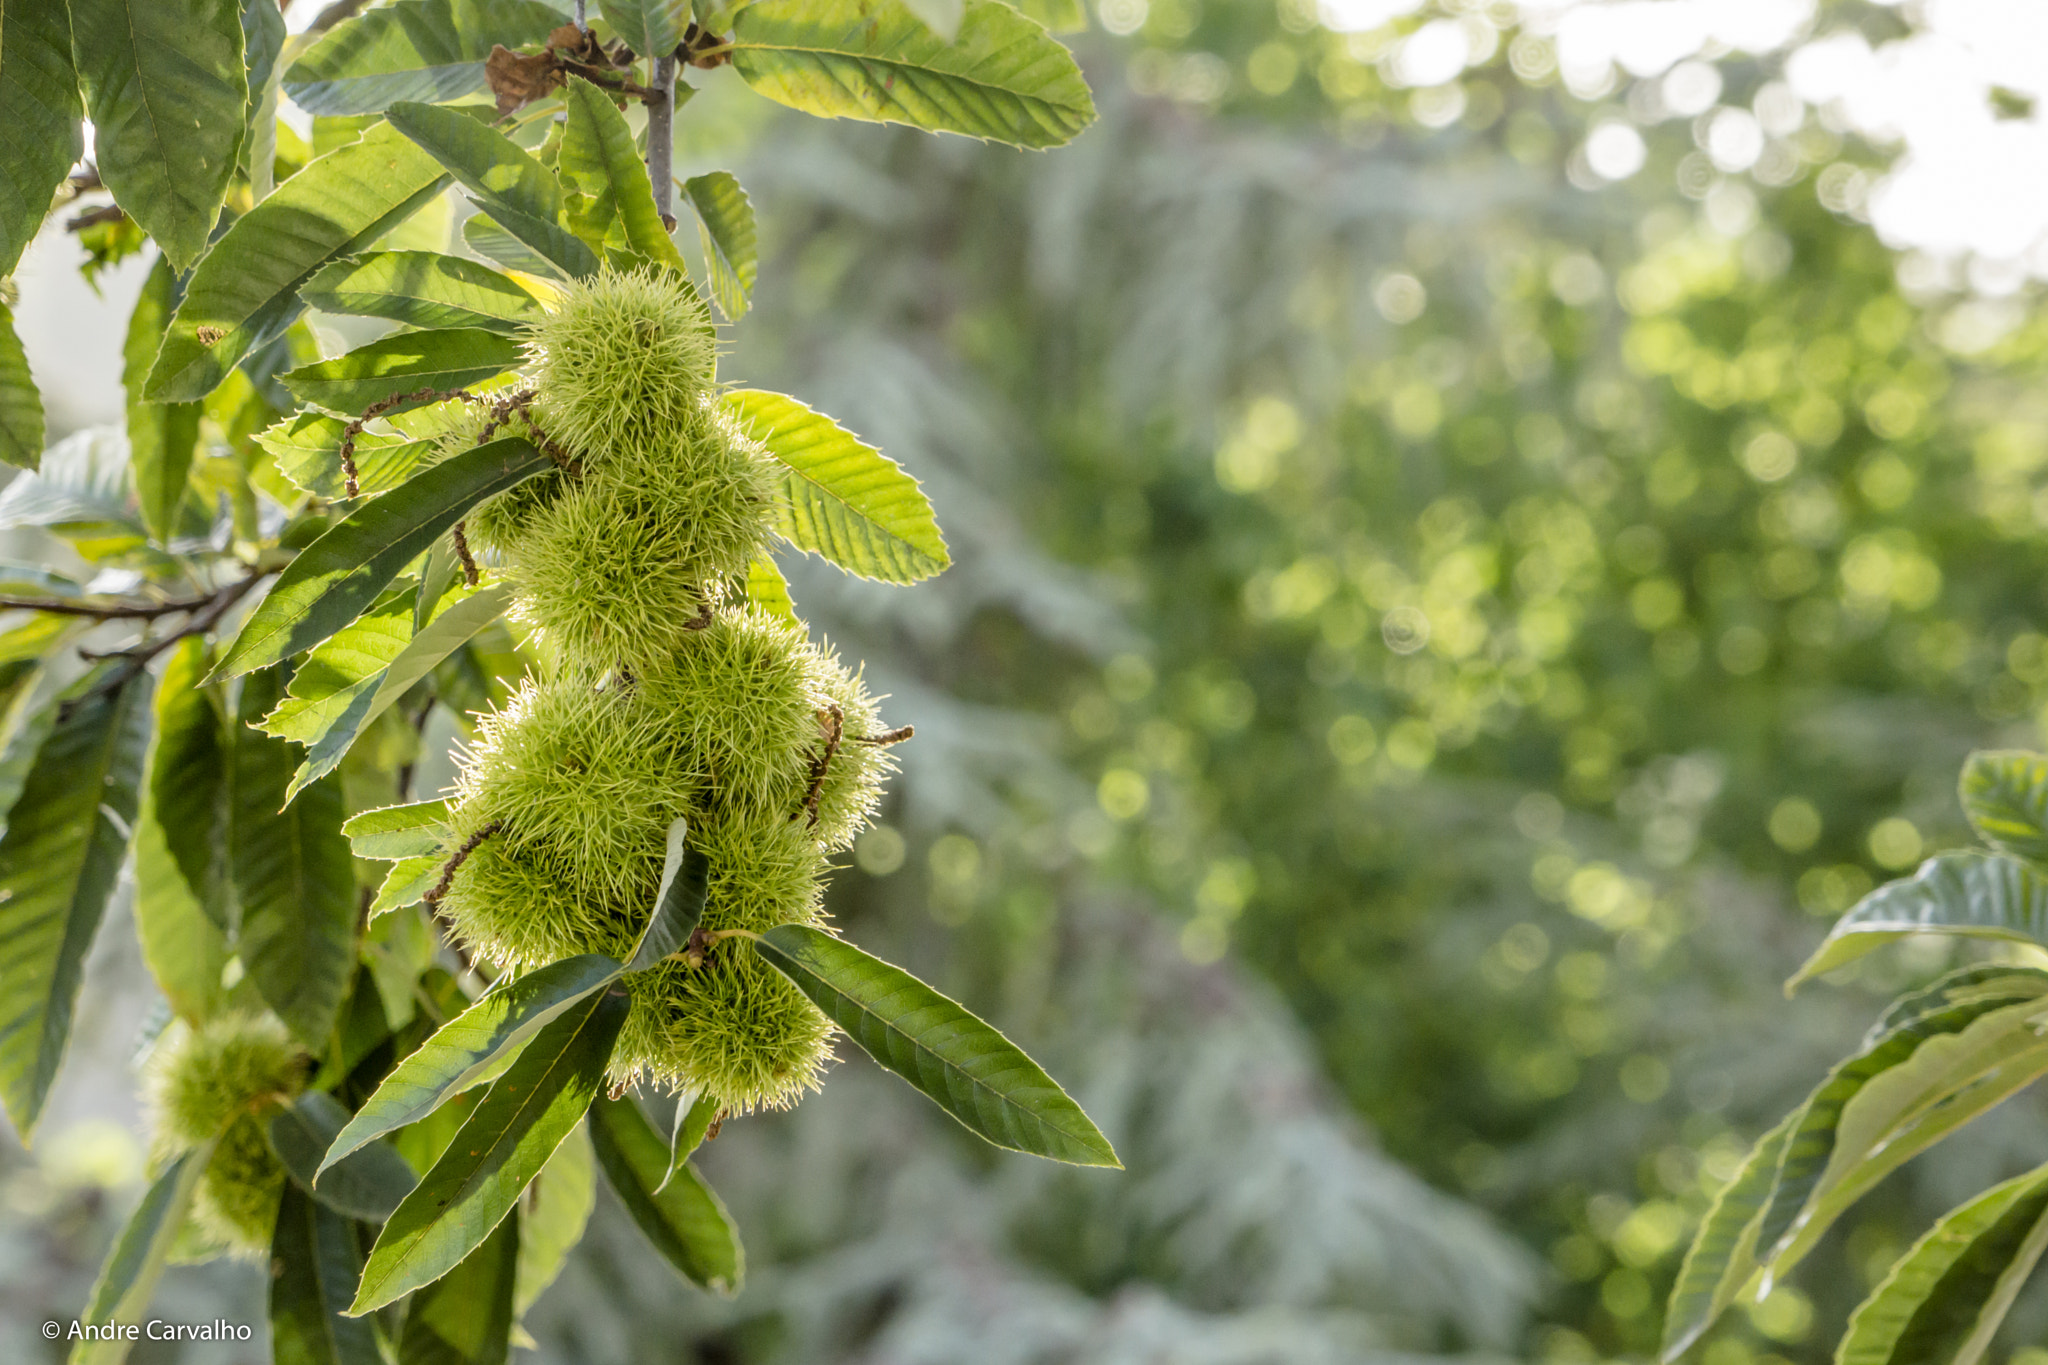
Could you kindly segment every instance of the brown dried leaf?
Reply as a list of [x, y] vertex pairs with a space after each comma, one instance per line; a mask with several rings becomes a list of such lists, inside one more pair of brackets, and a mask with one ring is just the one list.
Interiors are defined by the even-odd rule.
[[[496, 113], [502, 117], [560, 87], [564, 81], [551, 48], [534, 55], [520, 54], [497, 44], [486, 60], [485, 69], [488, 84], [496, 99]], [[572, 25], [564, 27], [571, 35], [576, 31]]]

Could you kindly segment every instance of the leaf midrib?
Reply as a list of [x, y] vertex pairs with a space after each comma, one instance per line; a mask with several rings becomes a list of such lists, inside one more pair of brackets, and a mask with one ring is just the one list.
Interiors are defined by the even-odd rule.
[[1030, 93], [958, 72], [925, 65], [907, 58], [878, 56], [868, 53], [827, 46], [764, 42], [751, 39], [736, 39], [732, 45], [732, 52], [754, 51], [830, 57], [887, 67], [897, 71], [926, 73], [982, 91], [994, 91], [1021, 101], [1039, 104], [1051, 109], [1081, 112], [1084, 106], [1061, 103], [1042, 95]]

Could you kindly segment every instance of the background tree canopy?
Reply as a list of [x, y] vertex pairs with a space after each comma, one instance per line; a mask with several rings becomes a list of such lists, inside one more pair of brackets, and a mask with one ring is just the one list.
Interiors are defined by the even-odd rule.
[[[1970, 843], [1954, 776], [1970, 749], [2039, 746], [2048, 685], [2045, 331], [2031, 308], [2039, 224], [1977, 196], [2036, 145], [2039, 78], [2014, 25], [1869, 4], [1423, 5], [1391, 0], [1104, 0], [1086, 15], [1051, 6], [1095, 87], [1100, 122], [1051, 155], [781, 114], [746, 98], [732, 70], [699, 71], [675, 152], [679, 177], [735, 165], [761, 213], [760, 271], [723, 368], [743, 384], [804, 395], [918, 475], [949, 531], [955, 566], [913, 593], [849, 581], [796, 554], [782, 563], [804, 612], [919, 729], [892, 804], [834, 884], [832, 910], [852, 937], [979, 1005], [1059, 1074], [1118, 1147], [1124, 1175], [1049, 1168], [983, 1151], [854, 1056], [798, 1111], [740, 1121], [700, 1161], [750, 1235], [749, 1287], [733, 1300], [680, 1296], [608, 1195], [560, 1279], [523, 1319], [547, 1360], [1338, 1362], [1443, 1353], [1578, 1361], [1655, 1353], [1668, 1292], [1698, 1219], [1757, 1137], [1847, 1051], [1891, 994], [1983, 957], [2038, 964], [2036, 950], [1916, 940], [1785, 1002], [1780, 988], [1841, 912], [1933, 851]], [[138, 1004], [96, 1021], [33, 1154], [8, 1155], [6, 1353], [31, 1360], [40, 1323], [81, 1302], [140, 1166], [119, 1100]], [[1904, 1169], [1832, 1231], [1797, 1274], [1707, 1338], [1711, 1365], [1826, 1358], [1849, 1313], [1942, 1210], [2042, 1160], [2040, 1099], [2029, 1092]], [[60, 367], [52, 299], [83, 245], [108, 296], [132, 296], [146, 267], [108, 223], [46, 231], [21, 273], [18, 320], [39, 377]], [[259, 1318], [262, 1285], [233, 1267], [172, 1271], [161, 1315]], [[133, 940], [109, 932], [89, 979], [146, 994]], [[428, 725], [414, 790], [446, 780], [453, 708]], [[77, 570], [65, 541], [17, 529], [11, 558]], [[1901, 115], [1900, 83], [1953, 113], [1950, 142]], [[2001, 1353], [2048, 1328], [2048, 1298], [2016, 1308]], [[323, 352], [370, 339], [354, 322], [314, 313]], [[52, 393], [53, 427], [118, 417]], [[420, 228], [438, 250], [464, 241], [447, 218]]]

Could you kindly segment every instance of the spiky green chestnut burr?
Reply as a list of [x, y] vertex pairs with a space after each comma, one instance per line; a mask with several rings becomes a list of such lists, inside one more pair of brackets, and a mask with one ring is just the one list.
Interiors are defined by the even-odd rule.
[[153, 1150], [159, 1160], [169, 1160], [218, 1136], [218, 1142], [196, 1192], [192, 1216], [202, 1231], [240, 1253], [262, 1256], [270, 1246], [284, 1174], [267, 1141], [265, 1126], [271, 1105], [293, 1098], [304, 1086], [309, 1061], [281, 1023], [269, 1015], [231, 1013], [165, 1039], [149, 1059], [144, 1092], [153, 1130]]

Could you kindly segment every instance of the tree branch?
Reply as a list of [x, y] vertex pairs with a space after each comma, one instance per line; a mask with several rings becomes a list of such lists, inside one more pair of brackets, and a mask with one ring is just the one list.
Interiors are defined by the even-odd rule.
[[648, 122], [648, 169], [653, 188], [656, 207], [666, 230], [673, 231], [676, 220], [671, 210], [673, 183], [672, 155], [677, 61], [674, 53], [667, 53], [654, 60], [652, 77], [653, 95], [646, 102]]

